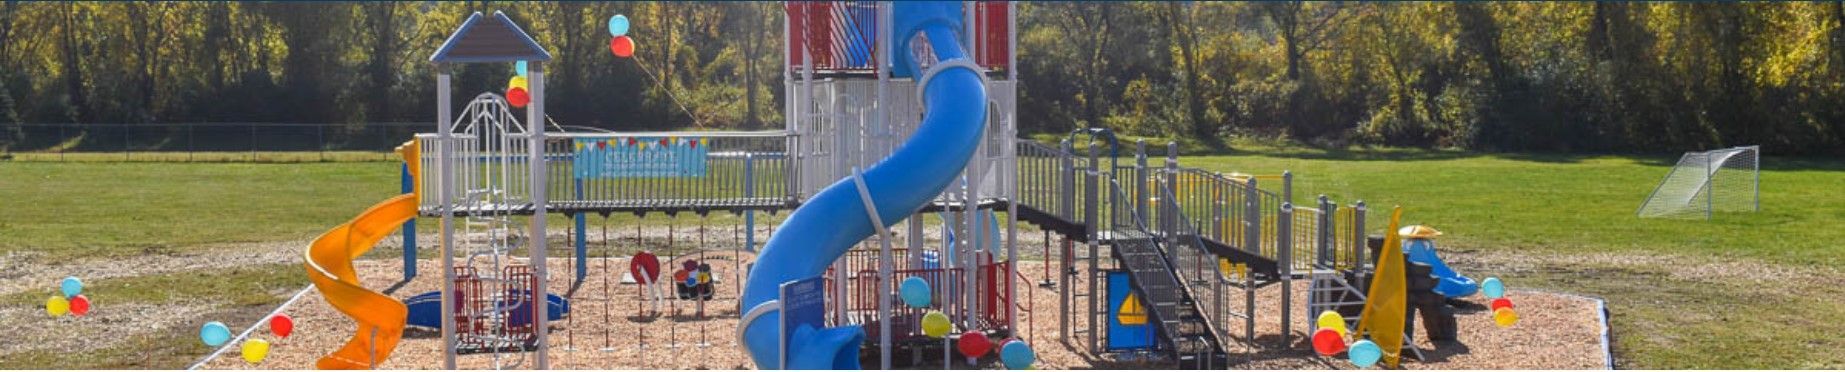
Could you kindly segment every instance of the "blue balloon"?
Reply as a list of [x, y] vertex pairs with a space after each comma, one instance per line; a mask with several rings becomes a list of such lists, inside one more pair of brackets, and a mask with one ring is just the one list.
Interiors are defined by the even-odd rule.
[[630, 26], [628, 18], [623, 15], [618, 14], [610, 18], [609, 23], [609, 29], [612, 37], [617, 37], [622, 36], [628, 33]]
[[63, 279], [60, 284], [60, 288], [65, 297], [68, 298], [74, 297], [82, 293], [83, 285], [82, 281], [78, 277], [71, 276]]
[[920, 277], [912, 276], [903, 280], [900, 284], [900, 296], [902, 301], [908, 306], [915, 308], [923, 308], [931, 305], [932, 299], [929, 286], [926, 280]]
[[1007, 341], [1001, 348], [1000, 353], [1000, 359], [1007, 369], [1019, 370], [1029, 368], [1035, 361], [1035, 352], [1025, 342], [1018, 340]]
[[205, 324], [200, 331], [201, 340], [208, 346], [221, 346], [230, 340], [231, 334], [229, 328], [220, 322], [213, 321]]
[[522, 77], [528, 77], [528, 65], [526, 61], [521, 60], [516, 62], [514, 67], [517, 76]]
[[1359, 368], [1369, 368], [1373, 366], [1381, 359], [1382, 351], [1376, 344], [1369, 340], [1361, 340], [1352, 344], [1347, 351], [1350, 361]]
[[695, 275], [689, 275], [684, 283], [688, 287], [695, 287], [699, 284]]
[[1505, 288], [1501, 280], [1495, 277], [1489, 277], [1484, 280], [1481, 285], [1483, 294], [1490, 299], [1496, 299], [1504, 296]]

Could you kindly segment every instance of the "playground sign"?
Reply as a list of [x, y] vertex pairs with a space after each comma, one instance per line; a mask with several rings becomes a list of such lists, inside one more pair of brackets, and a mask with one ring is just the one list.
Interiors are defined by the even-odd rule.
[[575, 176], [580, 179], [601, 178], [657, 178], [702, 177], [706, 174], [709, 149], [709, 139], [684, 137], [607, 137], [603, 138], [580, 138], [573, 140]]
[[1147, 321], [1146, 307], [1132, 292], [1129, 274], [1125, 271], [1109, 271], [1107, 275], [1107, 285], [1106, 289], [1108, 302], [1107, 348], [1111, 350], [1139, 350], [1153, 347], [1152, 329]]
[[787, 282], [780, 286], [781, 340], [782, 338], [781, 363], [785, 368], [788, 358], [786, 347], [791, 344], [798, 328], [805, 325], [817, 331], [824, 327], [825, 286], [821, 275], [808, 278]]

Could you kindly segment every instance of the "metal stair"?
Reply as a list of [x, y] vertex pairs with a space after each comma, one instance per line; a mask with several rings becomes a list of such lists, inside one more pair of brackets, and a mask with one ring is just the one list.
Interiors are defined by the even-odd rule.
[[[1156, 323], [1156, 336], [1163, 349], [1181, 369], [1216, 369], [1226, 365], [1228, 358], [1219, 336], [1207, 317], [1201, 303], [1195, 300], [1193, 288], [1184, 281], [1175, 265], [1177, 253], [1169, 250], [1202, 248], [1168, 244], [1164, 237], [1153, 233], [1142, 211], [1144, 207], [1133, 203], [1117, 203], [1111, 207], [1109, 243], [1112, 255], [1129, 274], [1131, 284], [1146, 308], [1150, 321]], [[1108, 183], [1119, 201], [1138, 200], [1129, 197], [1117, 181]], [[1143, 191], [1136, 191], [1136, 195], [1145, 195]]]

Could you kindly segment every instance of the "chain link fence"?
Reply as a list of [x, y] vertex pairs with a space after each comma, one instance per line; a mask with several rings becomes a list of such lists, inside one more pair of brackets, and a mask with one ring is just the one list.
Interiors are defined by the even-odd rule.
[[352, 124], [310, 123], [174, 123], [170, 124], [16, 124], [0, 126], [0, 158], [27, 161], [197, 161], [242, 162], [371, 161], [396, 161], [393, 148], [411, 139], [416, 132], [434, 132], [435, 123], [374, 123]]

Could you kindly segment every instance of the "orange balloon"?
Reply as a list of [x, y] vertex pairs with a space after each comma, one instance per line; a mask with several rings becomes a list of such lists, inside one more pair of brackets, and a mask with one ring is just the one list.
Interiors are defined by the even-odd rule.
[[610, 48], [613, 54], [618, 57], [625, 58], [631, 57], [635, 49], [635, 45], [631, 37], [624, 35], [614, 37], [611, 41]]

